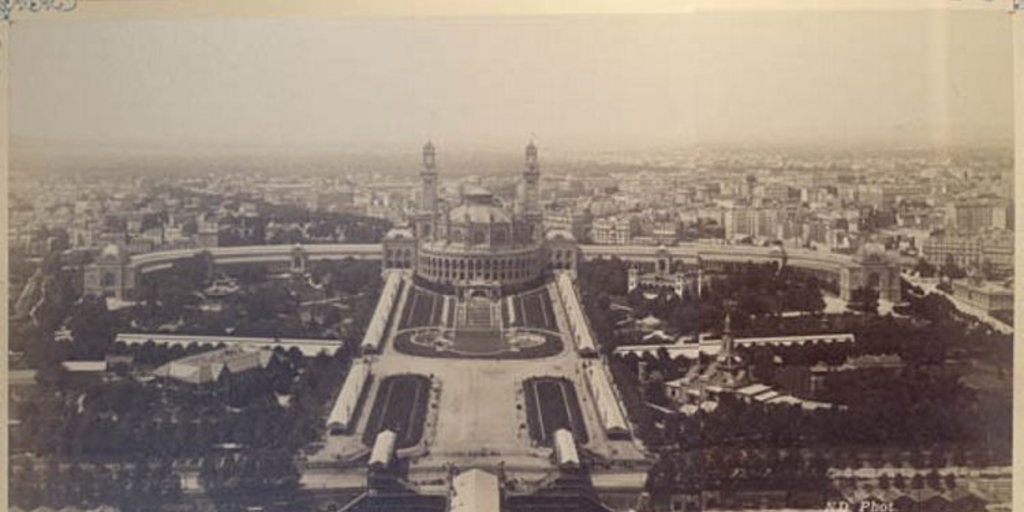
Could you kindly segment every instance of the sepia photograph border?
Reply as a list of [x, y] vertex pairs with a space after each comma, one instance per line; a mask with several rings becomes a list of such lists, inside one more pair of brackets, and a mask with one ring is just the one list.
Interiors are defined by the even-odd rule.
[[[705, 0], [680, 1], [666, 0], [492, 0], [484, 2], [469, 0], [443, 0], [426, 2], [413, 0], [358, 0], [354, 1], [268, 0], [0, 0], [0, 166], [0, 252], [0, 297], [6, 305], [8, 297], [8, 163], [11, 150], [9, 134], [10, 110], [9, 86], [11, 69], [8, 64], [11, 44], [11, 25], [17, 23], [67, 23], [88, 20], [123, 20], [126, 24], [136, 20], [226, 18], [412, 18], [546, 16], [586, 14], [679, 14], [726, 11], [853, 11], [983, 10], [1000, 11], [1012, 17], [1014, 65], [1014, 151], [1015, 199], [1024, 195], [1024, 139], [1024, 131], [1020, 127], [1024, 117], [1024, 0]], [[1016, 481], [1024, 468], [1024, 427], [1024, 399], [1018, 392], [1024, 389], [1024, 351], [1019, 346], [1014, 352], [1014, 416], [1013, 470]], [[0, 499], [6, 504], [8, 485], [7, 393], [5, 388], [0, 409], [0, 422], [4, 427], [4, 435], [0, 436], [0, 449], [4, 456], [0, 463], [4, 477], [0, 482]], [[0, 308], [0, 348], [6, 353], [8, 342], [8, 308]], [[1015, 236], [1015, 269], [1020, 269], [1024, 259], [1024, 244], [1019, 236]], [[1013, 494], [1013, 510], [1024, 510], [1024, 495], [1019, 484]], [[1015, 325], [1024, 325], [1023, 308], [1019, 299], [1014, 308]], [[1024, 297], [1024, 281], [1014, 279], [1014, 296]], [[1024, 225], [1024, 208], [1016, 207], [1014, 213], [1017, 226]], [[0, 368], [0, 380], [7, 386], [7, 358]], [[102, 67], [104, 62], [94, 62], [93, 66]], [[1015, 346], [1020, 337], [1014, 332]]]

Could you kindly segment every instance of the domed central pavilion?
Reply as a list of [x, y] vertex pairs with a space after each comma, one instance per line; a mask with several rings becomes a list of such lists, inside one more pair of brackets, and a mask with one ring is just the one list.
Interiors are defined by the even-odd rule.
[[499, 296], [503, 289], [516, 289], [540, 280], [546, 268], [573, 269], [575, 262], [575, 245], [573, 240], [559, 238], [553, 245], [544, 237], [538, 191], [540, 175], [536, 147], [532, 142], [525, 149], [526, 164], [513, 208], [508, 208], [488, 190], [470, 185], [460, 187], [459, 196], [454, 206], [445, 209], [438, 200], [438, 179], [434, 157], [435, 147], [428, 142], [423, 151], [422, 190], [419, 210], [412, 220], [412, 230], [395, 230], [385, 239], [385, 268], [414, 268], [417, 277], [428, 284], [447, 289], [461, 296]]

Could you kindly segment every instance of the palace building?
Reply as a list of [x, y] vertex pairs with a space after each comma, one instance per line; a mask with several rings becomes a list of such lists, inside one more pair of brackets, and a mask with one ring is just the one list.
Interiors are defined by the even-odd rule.
[[537, 147], [531, 142], [525, 147], [525, 165], [512, 207], [486, 190], [475, 186], [461, 186], [455, 204], [449, 205], [439, 200], [438, 189], [439, 180], [434, 145], [429, 142], [423, 147], [423, 167], [420, 173], [422, 190], [418, 210], [410, 220], [411, 227], [392, 230], [384, 240], [384, 269], [414, 269], [415, 276], [421, 281], [453, 292], [460, 297], [483, 296], [494, 298], [501, 295], [503, 290], [521, 288], [542, 279], [546, 269], [575, 270], [577, 251], [573, 235], [562, 231], [553, 231], [545, 235], [539, 199], [540, 172]]

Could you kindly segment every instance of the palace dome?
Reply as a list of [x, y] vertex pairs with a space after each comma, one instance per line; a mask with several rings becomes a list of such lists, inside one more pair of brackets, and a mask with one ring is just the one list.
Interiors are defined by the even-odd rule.
[[125, 259], [125, 255], [121, 247], [116, 244], [109, 244], [103, 248], [100, 254], [100, 260], [108, 262], [120, 262]]
[[473, 185], [464, 186], [462, 191], [463, 203], [449, 211], [449, 219], [453, 225], [483, 225], [512, 224], [512, 218], [508, 212], [497, 206], [494, 196], [490, 191]]
[[[528, 151], [526, 165], [521, 182], [527, 182], [527, 186], [518, 186], [513, 204], [506, 196], [500, 197], [474, 183], [459, 182], [456, 203], [441, 198], [438, 189], [437, 173], [434, 167], [434, 149], [429, 144], [424, 149], [424, 170], [421, 174], [422, 186], [419, 203], [410, 216], [411, 232], [407, 234], [394, 230], [383, 241], [385, 249], [385, 268], [414, 269], [417, 278], [467, 293], [471, 290], [495, 297], [503, 287], [514, 287], [532, 283], [542, 276], [548, 262], [540, 208], [536, 205], [539, 169], [535, 150]], [[559, 249], [559, 257], [565, 253], [564, 249]]]
[[453, 224], [508, 224], [512, 222], [510, 215], [505, 211], [495, 206], [491, 205], [468, 203], [457, 207], [451, 210], [449, 217]]
[[554, 229], [545, 233], [545, 239], [549, 241], [562, 240], [569, 242], [575, 242], [575, 238], [570, 231], [563, 229]]
[[857, 252], [853, 257], [854, 261], [861, 263], [882, 263], [887, 261], [887, 258], [884, 246], [878, 243], [865, 243]]

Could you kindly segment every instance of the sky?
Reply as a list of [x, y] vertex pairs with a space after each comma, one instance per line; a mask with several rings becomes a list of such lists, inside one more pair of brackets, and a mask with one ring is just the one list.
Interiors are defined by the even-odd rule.
[[418, 148], [427, 137], [448, 148], [519, 148], [533, 135], [542, 146], [578, 149], [666, 147], [706, 144], [890, 145], [1007, 142], [1012, 138], [1012, 74], [1010, 17], [1001, 12], [927, 12], [709, 13], [690, 15], [592, 15], [464, 19], [341, 19], [20, 22], [10, 27], [10, 126], [14, 152], [20, 139], [127, 148], [149, 144], [182, 147], [241, 146], [372, 149]]

